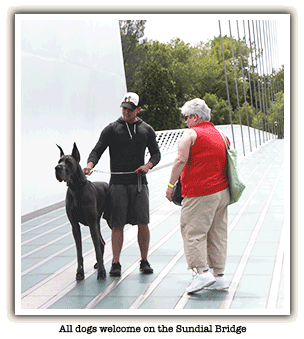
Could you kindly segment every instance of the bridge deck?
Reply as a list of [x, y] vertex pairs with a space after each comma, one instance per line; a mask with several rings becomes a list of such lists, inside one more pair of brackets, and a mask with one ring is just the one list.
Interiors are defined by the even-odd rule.
[[[165, 191], [171, 169], [171, 165], [151, 172], [148, 176], [150, 194], [151, 228], [151, 238], [149, 258], [155, 273], [151, 275], [144, 275], [139, 272], [139, 251], [137, 241], [137, 227], [125, 226], [124, 245], [121, 258], [122, 276], [118, 278], [107, 276], [105, 281], [97, 281], [96, 272], [93, 268], [95, 257], [91, 238], [87, 227], [82, 227], [83, 252], [86, 276], [83, 282], [75, 282], [76, 258], [75, 246], [70, 226], [63, 207], [23, 222], [21, 226], [21, 299], [15, 301], [20, 314], [142, 314], [168, 314], [168, 308], [172, 314], [273, 314], [289, 314], [289, 306], [286, 292], [289, 288], [287, 268], [289, 255], [289, 229], [284, 216], [284, 140], [272, 140], [243, 158], [239, 166], [240, 172], [248, 185], [239, 203], [229, 206], [229, 236], [227, 265], [225, 273], [230, 283], [229, 291], [218, 291], [204, 290], [189, 297], [184, 291], [190, 282], [192, 273], [188, 271], [183, 252], [183, 246], [179, 228], [180, 208], [165, 199]], [[103, 219], [101, 227], [103, 236], [106, 241], [105, 264], [108, 273], [111, 263], [110, 230]], [[100, 180], [97, 176], [91, 180]]]

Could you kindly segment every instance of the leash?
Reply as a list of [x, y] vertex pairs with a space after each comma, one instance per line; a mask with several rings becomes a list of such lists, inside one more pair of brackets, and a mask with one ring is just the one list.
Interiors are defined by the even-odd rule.
[[135, 171], [127, 172], [111, 172], [96, 170], [92, 170], [92, 172], [105, 173], [105, 174], [118, 175], [122, 175], [135, 174], [135, 173], [137, 174], [138, 182], [138, 192], [141, 192], [142, 186], [142, 178], [140, 174]]
[[137, 173], [136, 171], [128, 172], [111, 172], [96, 170], [92, 170], [92, 172], [96, 172], [108, 174], [116, 174], [120, 175], [127, 174], [133, 174]]

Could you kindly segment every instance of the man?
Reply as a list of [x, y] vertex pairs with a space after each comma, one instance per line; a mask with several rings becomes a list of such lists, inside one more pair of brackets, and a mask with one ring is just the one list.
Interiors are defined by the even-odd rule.
[[[104, 216], [112, 230], [112, 247], [113, 257], [112, 266], [110, 272], [110, 276], [121, 276], [121, 271], [120, 256], [123, 243], [123, 230], [125, 224], [138, 225], [138, 240], [141, 256], [140, 271], [145, 274], [154, 273], [147, 259], [150, 239], [149, 222], [149, 195], [146, 176], [150, 169], [158, 164], [161, 156], [156, 139], [156, 134], [152, 127], [136, 116], [142, 108], [139, 105], [139, 96], [135, 93], [129, 92], [124, 95], [122, 102], [122, 117], [104, 128], [96, 145], [88, 157], [87, 167], [83, 169], [85, 174], [90, 174], [92, 170], [96, 165], [107, 147], [109, 147], [111, 175], [109, 191], [109, 212]], [[145, 164], [145, 155], [147, 147], [151, 155], [149, 161]]]
[[[186, 103], [182, 108], [182, 113], [189, 128], [183, 134], [178, 149], [178, 154], [173, 166], [166, 194], [167, 200], [172, 201], [173, 187], [181, 174], [182, 194], [183, 198], [181, 213], [181, 231], [184, 243], [185, 256], [188, 264], [188, 269], [192, 269], [196, 274], [187, 289], [188, 294], [194, 293], [204, 288], [215, 289], [225, 289], [229, 287], [228, 282], [224, 275], [227, 251], [227, 209], [229, 202], [229, 191], [228, 186], [226, 149], [221, 135], [210, 121], [210, 110], [205, 101], [197, 98]], [[209, 265], [213, 272], [209, 271], [208, 266]]]

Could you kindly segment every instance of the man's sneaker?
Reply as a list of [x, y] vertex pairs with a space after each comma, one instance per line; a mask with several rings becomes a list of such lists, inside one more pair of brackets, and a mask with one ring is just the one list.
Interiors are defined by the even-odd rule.
[[213, 274], [208, 271], [208, 272], [200, 274], [196, 274], [193, 278], [192, 282], [191, 283], [187, 288], [186, 290], [188, 294], [191, 294], [201, 290], [209, 286], [210, 286], [216, 282], [215, 278], [214, 278]]
[[211, 286], [206, 288], [207, 289], [213, 290], [217, 290], [228, 289], [229, 288], [229, 284], [225, 276], [223, 275], [219, 276], [215, 276], [215, 278], [216, 282]]
[[109, 273], [110, 276], [114, 276], [116, 277], [121, 276], [121, 266], [119, 262], [115, 263], [113, 261], [111, 269]]
[[139, 269], [142, 273], [146, 274], [150, 274], [153, 273], [153, 270], [150, 265], [148, 261], [146, 260], [141, 260], [140, 264], [140, 268]]

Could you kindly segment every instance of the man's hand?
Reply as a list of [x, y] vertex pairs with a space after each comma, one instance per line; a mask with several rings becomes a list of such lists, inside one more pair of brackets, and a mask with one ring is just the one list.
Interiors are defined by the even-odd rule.
[[149, 162], [146, 164], [141, 166], [137, 169], [134, 171], [138, 173], [139, 174], [143, 174], [141, 175], [147, 174], [149, 170], [153, 167], [153, 164], [150, 162]]
[[89, 162], [85, 168], [83, 168], [83, 173], [87, 175], [91, 175], [92, 173], [92, 169], [94, 168], [94, 164], [93, 162]]

